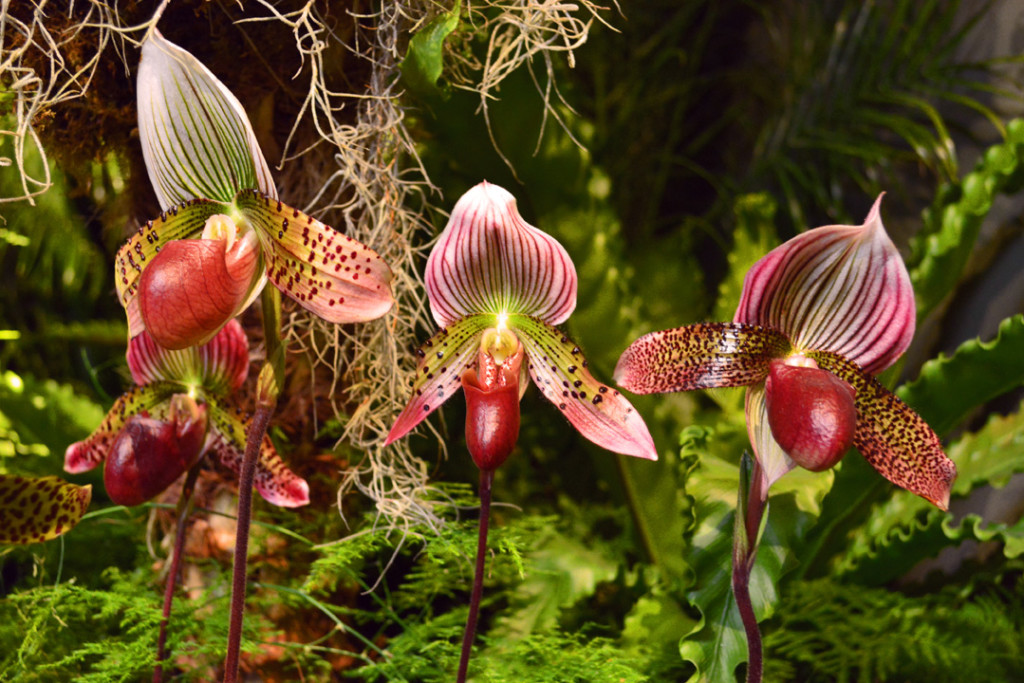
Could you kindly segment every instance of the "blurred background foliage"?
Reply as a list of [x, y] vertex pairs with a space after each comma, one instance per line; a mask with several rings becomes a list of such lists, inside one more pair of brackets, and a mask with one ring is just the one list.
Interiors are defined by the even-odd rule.
[[[553, 61], [559, 94], [542, 99], [544, 65], [539, 58], [502, 81], [483, 118], [478, 94], [459, 86], [451, 56], [482, 56], [488, 38], [438, 5], [438, 21], [409, 45], [434, 76], [410, 82], [402, 104], [433, 192], [435, 227], [461, 193], [484, 178], [512, 190], [526, 219], [564, 242], [580, 274], [579, 304], [566, 329], [586, 351], [595, 375], [608, 380], [619, 353], [637, 336], [655, 329], [732, 317], [746, 269], [775, 244], [810, 226], [860, 222], [881, 190], [885, 223], [906, 257], [918, 297], [919, 333], [901, 368], [883, 378], [936, 428], [960, 470], [951, 512], [943, 513], [882, 480], [855, 452], [829, 474], [793, 473], [776, 484], [753, 582], [766, 645], [767, 680], [1014, 680], [1024, 664], [1024, 484], [1024, 365], [1023, 196], [1024, 142], [1018, 59], [1023, 12], [1013, 3], [855, 0], [746, 2], [650, 0], [603, 13], [570, 69], [560, 54]], [[480, 643], [470, 671], [478, 681], [732, 681], [747, 655], [728, 580], [739, 457], [747, 446], [740, 390], [636, 398], [662, 454], [657, 464], [615, 457], [579, 439], [534, 391], [524, 399], [521, 444], [496, 479], [496, 509]], [[463, 452], [461, 404], [455, 400], [444, 410], [448, 458], [431, 438], [411, 441], [434, 480], [444, 527], [382, 525], [364, 500], [350, 496], [333, 508], [338, 471], [360, 454], [331, 447], [341, 425], [328, 419], [311, 442], [295, 437], [287, 408], [276, 416], [274, 434], [292, 466], [312, 481], [314, 505], [296, 512], [259, 507], [246, 661], [266, 680], [442, 681], [452, 678], [464, 618], [475, 538], [473, 468]], [[51, 161], [55, 186], [32, 205], [0, 204], [0, 367], [0, 473], [60, 474], [64, 447], [90, 432], [125, 382], [123, 315], [113, 296], [112, 259], [130, 216], [133, 150], [113, 149], [73, 176]], [[0, 678], [12, 680], [136, 680], [151, 669], [171, 500], [128, 510], [110, 505], [97, 472], [70, 479], [95, 485], [92, 511], [72, 534], [45, 545], [0, 549]], [[209, 517], [191, 534], [189, 592], [177, 604], [171, 635], [182, 681], [215, 676], [227, 618], [224, 529], [231, 478], [213, 472], [199, 501]], [[321, 3], [324, 13], [346, 11], [340, 3]], [[0, 167], [0, 184], [18, 180]]]

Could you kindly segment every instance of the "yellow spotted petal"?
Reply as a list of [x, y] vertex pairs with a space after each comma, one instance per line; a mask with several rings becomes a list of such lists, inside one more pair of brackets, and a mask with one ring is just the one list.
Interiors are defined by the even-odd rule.
[[12, 475], [0, 475], [0, 544], [26, 544], [47, 541], [67, 532], [77, 524], [87, 509], [91, 500], [91, 486], [78, 486], [52, 476], [37, 478], [31, 478]]
[[392, 427], [384, 444], [388, 445], [408, 433], [461, 388], [461, 377], [464, 371], [475, 365], [483, 331], [496, 325], [496, 315], [479, 314], [462, 318], [436, 334], [417, 351], [419, 360], [411, 388], [412, 396]]
[[598, 445], [611, 451], [657, 461], [657, 451], [644, 420], [631, 404], [621, 393], [599, 381], [592, 375], [580, 348], [558, 330], [537, 318], [515, 315], [509, 317], [508, 324], [522, 342], [528, 359], [528, 370], [535, 383], [547, 399], [552, 402], [582, 435]]
[[235, 200], [235, 207], [258, 232], [264, 247], [268, 278], [280, 291], [323, 319], [335, 323], [363, 322], [379, 318], [390, 310], [394, 302], [391, 290], [392, 271], [374, 250], [300, 211], [255, 191], [240, 193]]

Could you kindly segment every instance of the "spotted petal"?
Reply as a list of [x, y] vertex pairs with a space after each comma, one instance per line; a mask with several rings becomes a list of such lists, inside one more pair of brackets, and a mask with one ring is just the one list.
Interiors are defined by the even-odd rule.
[[526, 352], [529, 372], [535, 383], [547, 399], [553, 403], [582, 435], [602, 447], [615, 452], [657, 461], [657, 451], [643, 419], [623, 395], [594, 378], [587, 368], [587, 362], [578, 346], [555, 328], [538, 319], [520, 315], [509, 317], [509, 327], [516, 332]]
[[144, 267], [151, 261], [165, 244], [173, 240], [196, 238], [201, 235], [207, 220], [212, 216], [228, 212], [228, 206], [217, 202], [202, 200], [192, 200], [176, 206], [161, 214], [157, 219], [147, 222], [120, 248], [115, 259], [115, 282], [118, 296], [128, 315], [129, 338], [139, 335], [145, 328], [141, 315], [138, 298], [139, 280]]
[[550, 324], [558, 324], [566, 320], [576, 306], [577, 278], [575, 268], [566, 251], [555, 239], [525, 222], [519, 214], [514, 197], [501, 187], [483, 181], [462, 196], [454, 208], [449, 221], [428, 259], [425, 282], [433, 316], [439, 325], [445, 326], [464, 316], [479, 313], [499, 313], [518, 314], [536, 317]]
[[257, 142], [248, 118], [238, 100], [207, 68], [188, 52], [168, 41], [155, 29], [143, 44], [137, 86], [139, 132], [146, 166], [161, 207], [165, 209], [196, 197], [229, 202], [240, 190], [254, 188], [276, 198], [276, 192], [269, 169]]
[[481, 336], [484, 330], [496, 326], [497, 316], [481, 314], [466, 317], [443, 329], [426, 342], [417, 352], [420, 358], [412, 384], [412, 397], [390, 430], [385, 442], [385, 446], [404, 436], [453, 395], [461, 388], [461, 377], [464, 371], [475, 364]]
[[854, 445], [872, 466], [889, 481], [922, 497], [944, 510], [948, 508], [950, 489], [957, 473], [954, 463], [945, 455], [939, 438], [923, 419], [906, 404], [851, 361], [833, 353], [817, 352], [808, 354], [822, 367], [850, 383], [856, 390], [855, 404], [858, 416]]
[[97, 428], [87, 439], [72, 444], [66, 448], [64, 470], [70, 473], [80, 473], [93, 469], [106, 457], [115, 439], [129, 417], [145, 411], [152, 411], [158, 406], [169, 399], [176, 391], [176, 385], [168, 382], [157, 382], [129, 390], [117, 399], [105, 418]]
[[391, 290], [392, 271], [375, 251], [298, 210], [257, 192], [242, 192], [235, 200], [235, 206], [258, 232], [267, 254], [268, 274], [270, 281], [285, 294], [307, 309], [329, 322], [344, 323], [368, 321], [382, 316], [394, 305]]
[[[283, 507], [299, 507], [309, 503], [309, 488], [306, 481], [292, 472], [283, 462], [269, 437], [265, 436], [261, 445], [254, 481], [255, 488], [268, 503]], [[208, 451], [222, 464], [236, 474], [240, 472], [244, 455], [248, 420], [237, 410], [233, 410], [216, 400], [210, 400], [208, 404], [213, 425]]]
[[68, 531], [77, 524], [88, 507], [91, 500], [91, 486], [78, 486], [52, 476], [37, 478], [30, 478], [13, 475], [0, 475], [0, 519], [4, 520], [0, 526], [0, 544], [26, 544], [46, 541], [55, 538]]
[[248, 341], [238, 320], [231, 320], [215, 337], [205, 344], [174, 351], [166, 349], [156, 344], [146, 331], [129, 340], [127, 360], [135, 384], [143, 385], [159, 381], [172, 381], [187, 387], [194, 386], [202, 387], [204, 391], [225, 394], [238, 390], [245, 381], [249, 368]]
[[709, 388], [746, 386], [763, 381], [768, 374], [771, 360], [784, 356], [792, 349], [785, 336], [774, 330], [758, 326], [733, 323], [704, 323], [650, 333], [634, 341], [622, 354], [616, 366], [614, 378], [619, 385], [635, 393], [646, 394]]
[[915, 303], [908, 272], [898, 252], [886, 233], [880, 217], [880, 195], [863, 226], [826, 226], [807, 231], [773, 250], [754, 265], [747, 274], [735, 321], [762, 325], [783, 331], [798, 350], [823, 350], [840, 354], [874, 375], [892, 364], [909, 346], [915, 327]]

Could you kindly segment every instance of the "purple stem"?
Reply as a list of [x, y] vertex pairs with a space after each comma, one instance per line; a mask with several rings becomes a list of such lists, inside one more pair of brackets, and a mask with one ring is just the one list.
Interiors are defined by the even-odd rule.
[[484, 571], [487, 548], [487, 540], [492, 486], [494, 475], [494, 470], [482, 470], [480, 472], [480, 508], [478, 530], [478, 543], [473, 586], [470, 599], [469, 612], [463, 638], [461, 655], [457, 677], [457, 683], [465, 683], [472, 646], [475, 636], [483, 587]]
[[742, 562], [733, 566], [732, 586], [747, 639], [748, 654], [747, 683], [758, 683], [762, 680], [763, 664], [763, 658], [761, 637], [756, 617], [753, 608], [749, 588], [750, 571], [753, 565]]
[[237, 515], [237, 526], [233, 570], [230, 621], [224, 679], [224, 683], [235, 683], [238, 677], [239, 659], [246, 592], [248, 543], [251, 518], [253, 484], [258, 456], [274, 407], [260, 402], [246, 433], [246, 448], [239, 476], [239, 495]]
[[166, 581], [161, 623], [159, 633], [157, 659], [153, 676], [153, 683], [162, 683], [162, 664], [166, 657], [166, 645], [167, 631], [175, 589], [181, 568], [181, 560], [183, 553], [187, 521], [191, 511], [191, 501], [195, 484], [199, 471], [198, 463], [188, 470], [176, 510], [177, 515], [176, 536], [171, 558], [171, 563]]
[[763, 657], [762, 640], [749, 589], [750, 576], [755, 562], [758, 548], [758, 534], [764, 512], [767, 492], [764, 488], [764, 479], [759, 463], [755, 460], [752, 468], [750, 490], [747, 499], [745, 525], [746, 546], [739, 547], [740, 538], [734, 538], [732, 587], [746, 635], [748, 651], [747, 683], [760, 683], [763, 675]]

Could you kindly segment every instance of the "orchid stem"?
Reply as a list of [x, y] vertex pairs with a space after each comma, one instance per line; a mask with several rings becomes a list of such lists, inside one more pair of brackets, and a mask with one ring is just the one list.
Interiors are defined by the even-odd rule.
[[176, 510], [176, 534], [169, 571], [166, 581], [161, 623], [159, 632], [157, 658], [153, 676], [153, 683], [162, 683], [162, 664], [166, 657], [166, 646], [167, 632], [174, 594], [180, 571], [188, 518], [192, 509], [191, 505], [194, 486], [198, 476], [199, 468], [198, 463], [187, 471], [186, 476]]
[[259, 402], [252, 420], [248, 427], [246, 437], [246, 448], [239, 478], [239, 494], [237, 516], [236, 542], [233, 568], [230, 621], [224, 679], [225, 683], [235, 683], [238, 677], [239, 659], [246, 592], [248, 543], [251, 518], [253, 484], [258, 456], [274, 407], [273, 403]]
[[478, 530], [478, 540], [474, 579], [470, 600], [469, 611], [462, 644], [462, 648], [457, 678], [457, 683], [465, 683], [472, 646], [475, 636], [483, 587], [484, 572], [487, 548], [487, 541], [494, 470], [486, 469], [480, 469], [480, 508]]
[[752, 564], [741, 563], [733, 566], [732, 586], [742, 622], [746, 633], [748, 654], [748, 665], [746, 679], [747, 683], [760, 683], [762, 679], [763, 667], [762, 641], [756, 616], [754, 612], [749, 589], [750, 572]]
[[[746, 636], [748, 653], [747, 683], [761, 683], [763, 674], [763, 650], [761, 636], [749, 589], [750, 579], [757, 555], [759, 534], [766, 507], [765, 479], [759, 463], [754, 459], [749, 478], [750, 482], [746, 497], [741, 490], [741, 504], [736, 512], [744, 517], [737, 521], [734, 539], [732, 577], [732, 588]], [[746, 485], [745, 478], [741, 477], [741, 487]]]

